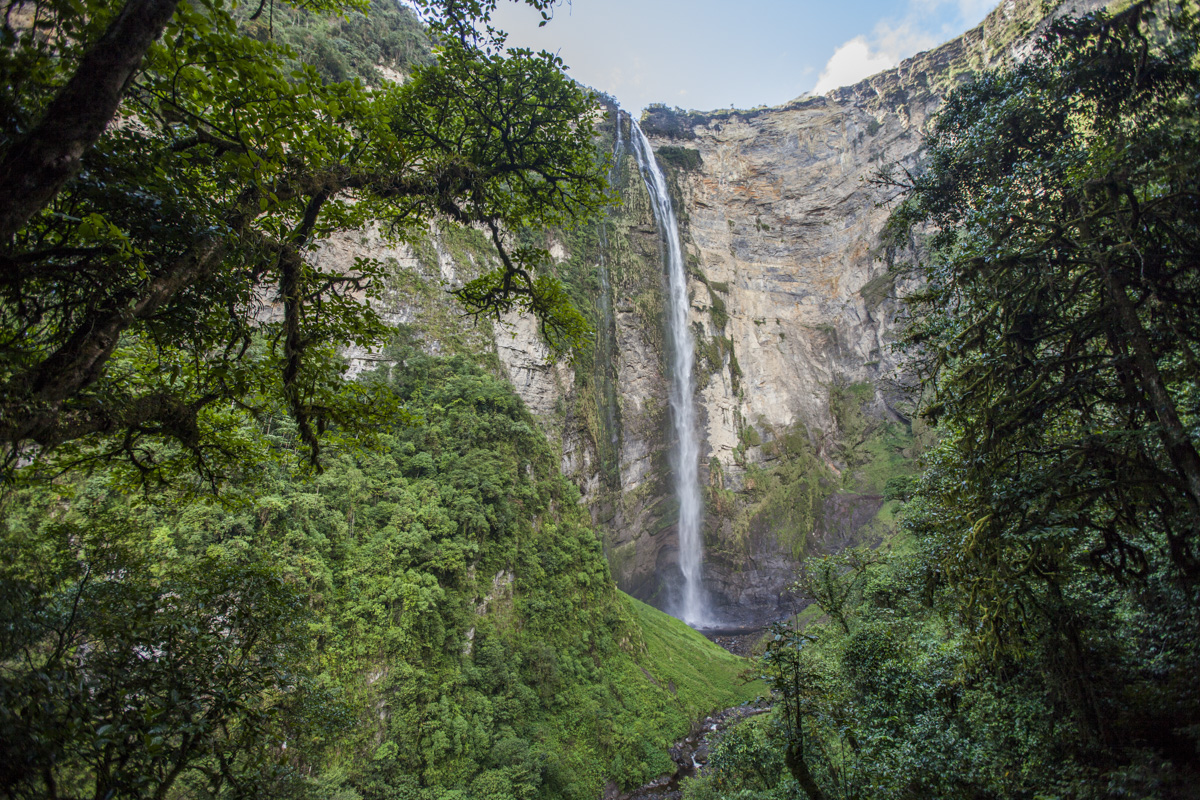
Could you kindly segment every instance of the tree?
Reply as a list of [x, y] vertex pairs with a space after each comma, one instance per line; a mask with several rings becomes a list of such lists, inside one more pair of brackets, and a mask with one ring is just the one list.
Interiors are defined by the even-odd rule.
[[[905, 341], [931, 391], [923, 412], [944, 435], [910, 508], [907, 526], [926, 542], [933, 578], [956, 589], [966, 628], [1002, 676], [1033, 665], [1051, 691], [1064, 699], [1088, 747], [1112, 745], [1119, 725], [1164, 711], [1122, 701], [1123, 684], [1142, 680], [1146, 697], [1193, 668], [1192, 657], [1165, 638], [1168, 628], [1194, 616], [1200, 528], [1200, 362], [1200, 203], [1200, 72], [1195, 67], [1200, 30], [1186, 5], [1145, 1], [1118, 13], [1054, 21], [1027, 62], [985, 75], [949, 96], [928, 137], [926, 169], [903, 185], [907, 195], [894, 214], [892, 233], [899, 242], [926, 232], [927, 256], [912, 268], [925, 287], [915, 294]], [[1121, 615], [1152, 613], [1158, 626], [1137, 643], [1117, 641]], [[1124, 661], [1143, 645], [1162, 651], [1169, 666], [1152, 676]], [[1169, 605], [1151, 610], [1148, 588], [1168, 577], [1186, 588]], [[1182, 716], [1195, 718], [1194, 699], [1178, 698]], [[1173, 711], [1146, 725], [1173, 726]]]
[[833, 555], [806, 558], [791, 590], [801, 597], [815, 602], [829, 617], [837, 622], [844, 633], [850, 634], [850, 627], [847, 615], [855, 597], [860, 591], [870, 569], [878, 560], [867, 548], [852, 548]]
[[[380, 266], [364, 258], [346, 275], [315, 268], [306, 255], [330, 233], [382, 221], [395, 236], [416, 236], [435, 217], [490, 229], [502, 266], [460, 295], [476, 313], [495, 313], [516, 306], [538, 312], [554, 345], [568, 346], [587, 330], [554, 279], [538, 273], [540, 253], [508, 247], [505, 230], [588, 214], [604, 201], [604, 177], [591, 156], [591, 95], [567, 80], [556, 56], [503, 48], [503, 35], [486, 25], [495, 2], [425, 2], [442, 42], [436, 63], [419, 67], [404, 85], [369, 92], [357, 83], [324, 84], [312, 68], [291, 69], [288, 50], [241, 33], [231, 4], [218, 0], [178, 5], [168, 0], [64, 4], [46, 1], [9, 6], [2, 53], [4, 134], [0, 141], [0, 429], [8, 479], [28, 456], [70, 463], [121, 457], [142, 480], [196, 473], [215, 489], [223, 472], [261, 458], [252, 420], [284, 411], [293, 418], [313, 465], [334, 430], [361, 431], [387, 407], [381, 398], [343, 382], [339, 346], [378, 344], [386, 331], [368, 303], [381, 286]], [[549, 0], [527, 0], [549, 16]]]
[[285, 743], [291, 737], [293, 749], [312, 731], [337, 729], [340, 711], [305, 675], [307, 650], [305, 597], [265, 563], [244, 557], [208, 556], [189, 562], [162, 563], [149, 540], [148, 516], [85, 492], [78, 510], [59, 518], [43, 517], [36, 531], [5, 524], [4, 565], [0, 578], [0, 794], [8, 798], [167, 797], [178, 783], [189, 783], [214, 797], [224, 789], [244, 796], [285, 780], [291, 767]]
[[926, 287], [913, 298], [915, 309], [905, 338], [934, 391], [923, 413], [950, 433], [970, 486], [987, 507], [971, 509], [969, 557], [982, 557], [993, 544], [1021, 540], [1023, 553], [1011, 553], [1008, 570], [1053, 572], [1063, 538], [1088, 542], [1095, 566], [1125, 576], [1145, 571], [1145, 548], [1164, 547], [1174, 567], [1191, 581], [1200, 575], [1200, 458], [1197, 454], [1197, 344], [1200, 339], [1199, 207], [1200, 171], [1196, 116], [1200, 74], [1193, 65], [1197, 46], [1196, 21], [1181, 7], [1169, 6], [1161, 17], [1152, 2], [1142, 2], [1113, 17], [1101, 14], [1053, 24], [1031, 59], [1007, 71], [990, 73], [949, 97], [928, 139], [928, 169], [913, 181], [892, 222], [901, 239], [922, 227], [932, 228], [927, 262], [916, 267]]
[[773, 695], [782, 706], [779, 716], [783, 724], [785, 740], [783, 758], [784, 764], [810, 800], [825, 800], [826, 795], [813, 776], [809, 761], [812, 757], [811, 753], [806, 754], [805, 729], [808, 718], [816, 713], [815, 706], [820, 694], [819, 680], [811, 667], [804, 659], [802, 649], [811, 638], [783, 622], [772, 625], [772, 634], [760, 663], [765, 672], [764, 678], [771, 687]]

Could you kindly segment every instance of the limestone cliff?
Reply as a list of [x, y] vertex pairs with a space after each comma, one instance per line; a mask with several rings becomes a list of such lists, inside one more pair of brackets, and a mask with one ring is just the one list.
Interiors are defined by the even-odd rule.
[[[872, 180], [886, 165], [918, 166], [922, 130], [948, 90], [980, 69], [1022, 57], [1042, 20], [1041, 0], [1007, 0], [969, 33], [860, 83], [777, 107], [700, 113], [654, 106], [641, 121], [671, 179], [687, 254], [706, 485], [706, 580], [722, 617], [736, 624], [777, 618], [794, 609], [787, 588], [804, 556], [877, 540], [891, 524], [881, 493], [888, 478], [907, 472], [920, 435], [889, 383], [899, 360], [889, 345], [899, 309], [887, 265], [894, 256], [880, 246], [891, 192]], [[612, 153], [612, 178], [622, 200], [604, 220], [578, 230], [544, 233], [558, 272], [598, 331], [594, 345], [571, 363], [550, 364], [533, 322], [516, 318], [474, 328], [456, 316], [442, 289], [477, 274], [490, 257], [487, 243], [469, 231], [435, 230], [402, 246], [385, 245], [375, 234], [328, 244], [320, 257], [348, 260], [364, 249], [393, 266], [397, 289], [386, 296], [381, 311], [425, 339], [430, 349], [482, 351], [510, 380], [561, 450], [562, 470], [576, 482], [602, 531], [614, 576], [625, 591], [655, 603], [678, 576], [674, 502], [669, 475], [664, 280], [659, 238], [642, 179], [621, 142], [629, 142], [629, 120], [612, 107], [602, 128]], [[1097, 0], [1079, 0], [1054, 12], [1090, 10]], [[379, 354], [351, 353], [355, 365], [368, 366]]]
[[[946, 91], [978, 70], [1021, 57], [1042, 17], [1040, 0], [1008, 0], [972, 32], [890, 70], [822, 97], [803, 97], [782, 107], [700, 113], [652, 107], [641, 123], [674, 180], [690, 275], [691, 317], [696, 335], [708, 502], [706, 581], [730, 622], [761, 621], [792, 609], [786, 590], [803, 555], [872, 540], [888, 525], [881, 492], [885, 478], [903, 469], [914, 448], [912, 427], [887, 387], [899, 360], [889, 343], [899, 309], [880, 237], [892, 193], [871, 181], [885, 164], [917, 165], [922, 131]], [[614, 169], [623, 200], [603, 227], [602, 243], [589, 266], [611, 273], [603, 286], [612, 314], [596, 314], [599, 335], [613, 345], [609, 363], [594, 364], [560, 419], [593, 419], [564, 437], [563, 468], [576, 478], [605, 533], [610, 562], [621, 587], [652, 602], [675, 576], [674, 508], [666, 473], [667, 425], [661, 260], [649, 203], [637, 173], [626, 156]], [[547, 388], [523, 376], [520, 358], [505, 358], [516, 385], [534, 403]], [[615, 389], [610, 416], [603, 412], [605, 371]], [[612, 445], [615, 467], [606, 480], [604, 450]], [[1075, 3], [1068, 10], [1081, 11], [1099, 3]], [[561, 388], [562, 375], [544, 374]], [[605, 361], [599, 344], [592, 358]]]

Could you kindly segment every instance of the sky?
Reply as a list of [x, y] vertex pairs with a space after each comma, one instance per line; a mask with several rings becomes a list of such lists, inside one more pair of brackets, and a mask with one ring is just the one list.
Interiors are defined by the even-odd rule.
[[521, 3], [500, 3], [494, 21], [510, 34], [509, 45], [554, 52], [563, 58], [573, 79], [614, 96], [624, 109], [636, 112], [654, 102], [696, 110], [783, 104], [808, 92], [819, 94], [889, 68], [910, 55], [932, 48], [978, 24], [998, 0], [624, 0], [571, 0], [555, 8], [553, 20], [539, 29], [540, 16]]

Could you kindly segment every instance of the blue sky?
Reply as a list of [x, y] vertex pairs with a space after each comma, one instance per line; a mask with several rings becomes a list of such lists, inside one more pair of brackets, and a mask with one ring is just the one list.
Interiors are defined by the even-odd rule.
[[903, 58], [941, 43], [975, 26], [995, 4], [995, 0], [866, 0], [862, 2], [801, 0], [574, 0], [555, 9], [554, 18], [543, 29], [536, 26], [540, 18], [521, 3], [501, 3], [495, 20], [510, 33], [509, 45], [554, 51], [564, 59], [574, 79], [615, 96], [623, 107], [634, 112], [653, 102], [700, 110], [782, 104], [806, 92], [821, 93], [890, 67]]

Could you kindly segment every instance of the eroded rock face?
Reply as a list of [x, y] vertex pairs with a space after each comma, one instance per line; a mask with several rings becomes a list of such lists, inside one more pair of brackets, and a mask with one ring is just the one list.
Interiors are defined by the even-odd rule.
[[[763, 460], [762, 448], [745, 439], [749, 427], [765, 442], [772, 432], [804, 427], [819, 456], [838, 472], [831, 449], [840, 434], [830, 403], [830, 386], [868, 383], [876, 387], [873, 414], [886, 415], [881, 379], [895, 369], [897, 356], [888, 345], [897, 310], [879, 235], [887, 216], [888, 190], [872, 181], [882, 164], [911, 161], [931, 102], [903, 113], [887, 108], [871, 110], [852, 99], [816, 98], [758, 115], [731, 114], [701, 119], [689, 144], [700, 153], [704, 166], [680, 180], [692, 250], [708, 285], [694, 281], [693, 319], [711, 339], [727, 337], [731, 354], [701, 390], [708, 448], [731, 488], [741, 489], [746, 468]], [[792, 612], [792, 600], [785, 590], [795, 576], [798, 554], [766, 529], [754, 526], [735, 548], [711, 546], [705, 572], [727, 620], [752, 622]], [[834, 494], [803, 552], [827, 552], [855, 541], [853, 533], [879, 509], [878, 497], [848, 536], [830, 536], [847, 504]], [[713, 314], [714, 302], [724, 303], [724, 314]], [[711, 538], [725, 538], [717, 527]]]
[[[898, 356], [890, 347], [901, 292], [887, 277], [889, 254], [880, 237], [895, 190], [875, 180], [885, 165], [916, 166], [922, 131], [947, 90], [979, 69], [1023, 56], [1041, 17], [1041, 0], [1008, 0], [971, 33], [853, 86], [770, 109], [700, 113], [653, 109], [642, 122], [662, 162], [681, 164], [672, 172], [690, 273], [691, 321], [697, 334], [698, 396], [705, 453], [703, 475], [712, 487], [733, 491], [738, 505], [748, 471], [770, 460], [767, 444], [781, 432], [803, 430], [831, 476], [841, 474], [834, 447], [841, 433], [830, 403], [831, 386], [871, 385], [868, 414], [899, 419], [885, 380], [897, 368]], [[667, 465], [666, 372], [662, 331], [647, 325], [645, 296], [633, 303], [639, 287], [615, 280], [613, 324], [621, 431], [619, 495], [615, 501], [578, 455], [565, 460], [605, 529], [610, 562], [621, 587], [652, 603], [678, 574]], [[828, 552], [870, 540], [866, 530], [882, 504], [881, 496], [841, 490], [824, 497], [805, 542], [782, 541], [766, 520], [753, 519], [738, 532], [710, 497], [705, 581], [719, 606], [718, 614], [733, 623], [755, 624], [793, 612], [794, 601], [786, 590], [804, 553]], [[633, 242], [640, 226], [642, 259], [655, 259], [643, 240], [653, 227], [640, 180], [623, 182], [625, 232]], [[1069, 7], [1077, 13], [1101, 5], [1085, 0]]]
[[[947, 90], [981, 68], [1024, 56], [1041, 17], [1041, 0], [1007, 0], [972, 32], [855, 85], [773, 108], [705, 113], [652, 109], [641, 122], [672, 179], [688, 264], [692, 324], [697, 348], [697, 388], [707, 502], [705, 579], [720, 617], [732, 624], [758, 625], [796, 610], [787, 588], [804, 556], [871, 541], [880, 495], [838, 482], [847, 468], [838, 458], [844, 436], [830, 400], [836, 387], [866, 386], [865, 411], [879, 419], [903, 420], [886, 382], [899, 362], [890, 345], [904, 286], [894, 286], [887, 274], [889, 260], [907, 254], [886, 251], [880, 236], [895, 190], [875, 180], [884, 166], [916, 167], [923, 130]], [[614, 576], [623, 589], [654, 604], [679, 577], [670, 476], [667, 353], [662, 315], [665, 286], [658, 234], [641, 178], [627, 153], [613, 173], [623, 199], [603, 227], [604, 299], [595, 361], [606, 360], [586, 375], [564, 364], [551, 364], [532, 320], [513, 317], [475, 332], [466, 344], [476, 352], [491, 350], [526, 403], [561, 446], [563, 471], [575, 481], [601, 530]], [[426, 297], [385, 299], [384, 313], [425, 330], [430, 349], [463, 332], [447, 311], [429, 316], [426, 305], [444, 306], [444, 285], [478, 273], [481, 266], [467, 244], [441, 240], [434, 232], [431, 252], [381, 251]], [[775, 468], [785, 436], [802, 437], [812, 471], [823, 483], [802, 534], [782, 532], [770, 513], [752, 514], [754, 476]], [[547, 246], [560, 263], [573, 258], [568, 246], [553, 240]], [[1068, 9], [1079, 13], [1103, 5], [1094, 0], [1077, 0]], [[368, 366], [375, 355], [355, 352], [356, 365]], [[324, 256], [350, 258], [331, 242]]]

